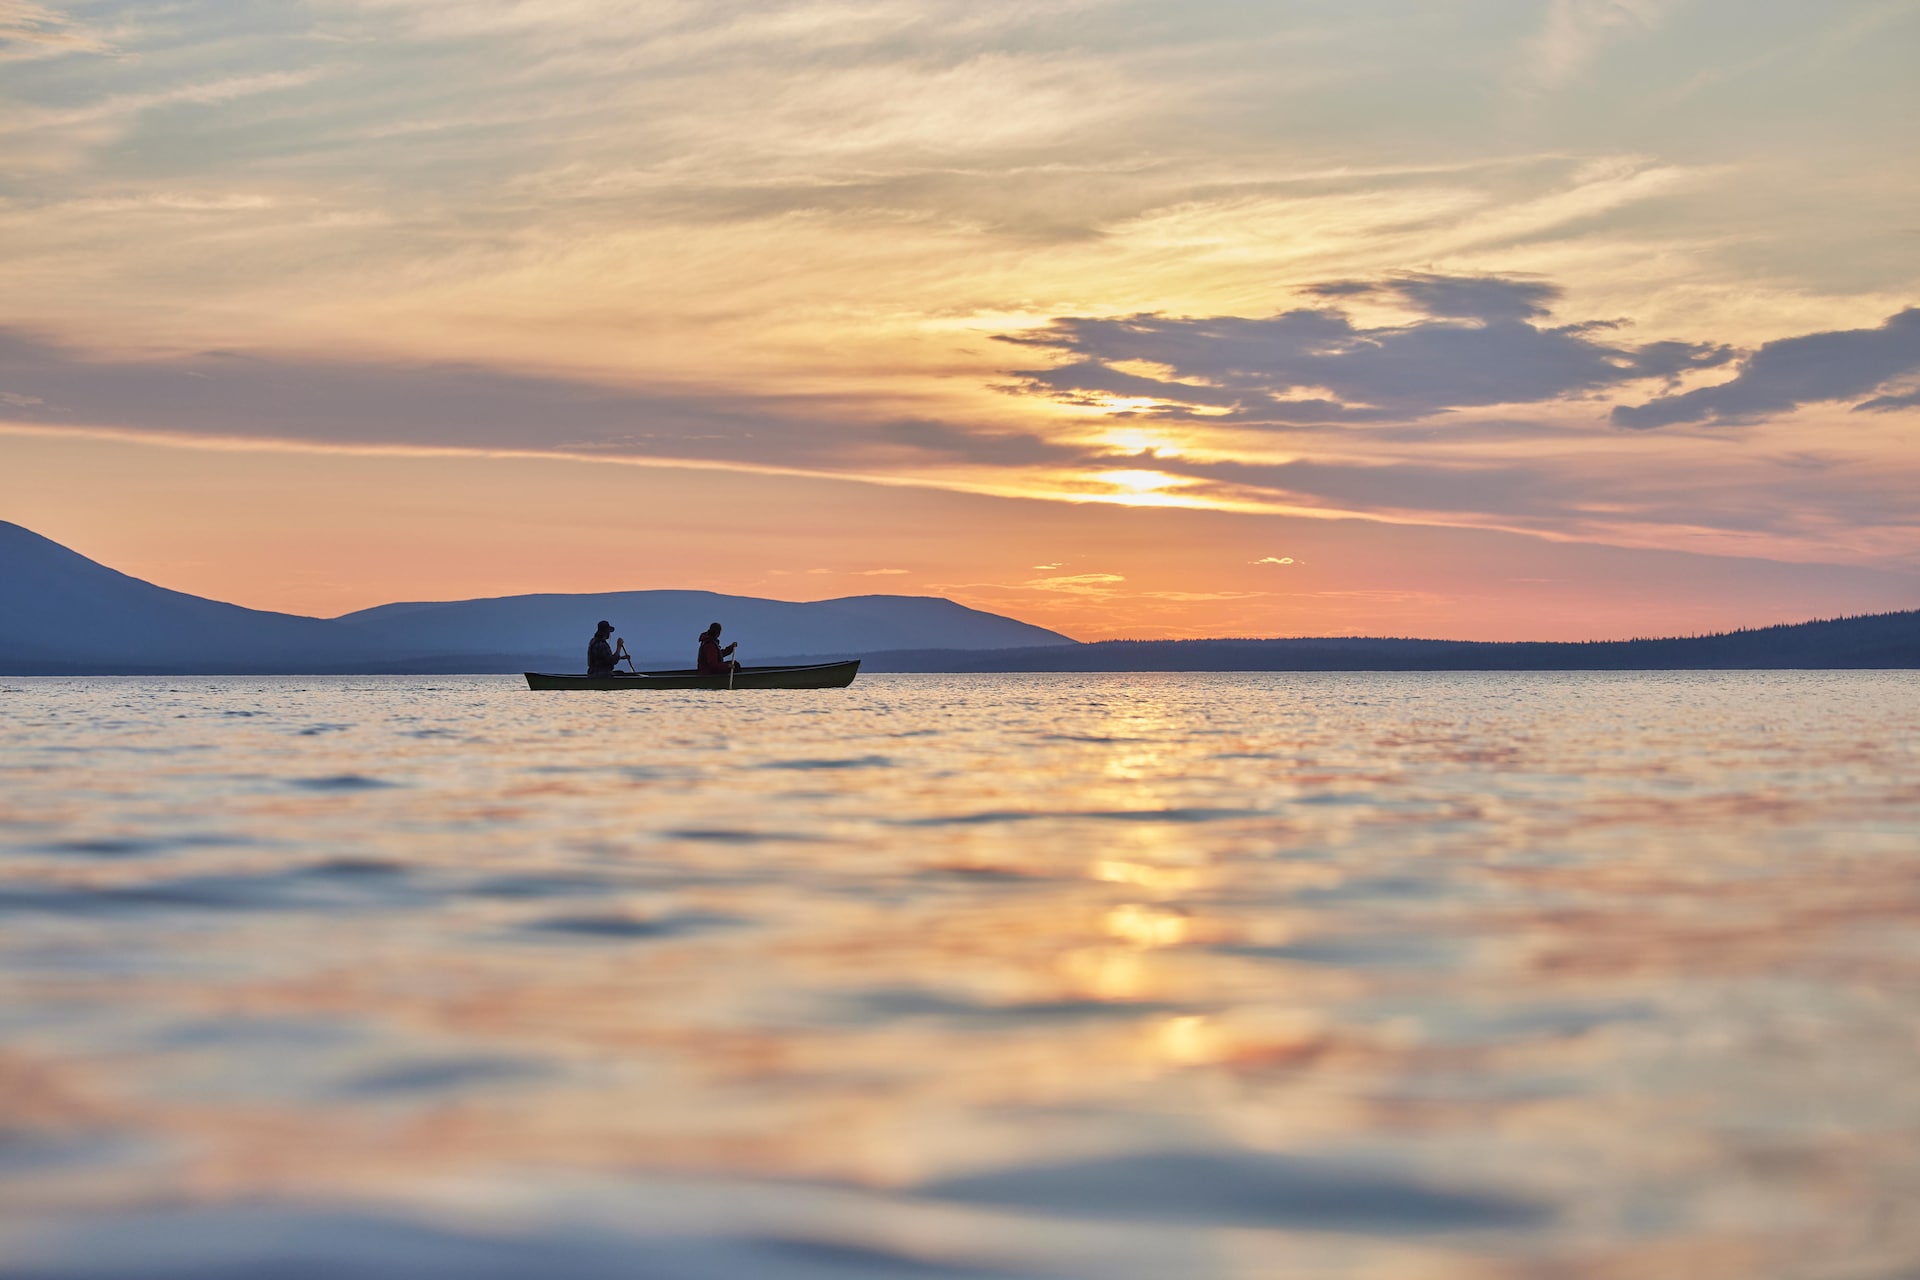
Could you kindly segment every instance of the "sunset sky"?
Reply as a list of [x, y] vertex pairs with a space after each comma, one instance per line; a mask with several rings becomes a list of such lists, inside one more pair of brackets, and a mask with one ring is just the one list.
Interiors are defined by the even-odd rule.
[[1081, 637], [1378, 633], [1487, 638], [1577, 638], [1684, 632], [1920, 605], [1920, 0], [755, 0], [311, 0], [307, 3], [0, 3], [0, 516], [160, 584], [262, 608], [329, 615], [390, 600], [682, 586], [803, 600], [880, 591], [944, 595]]

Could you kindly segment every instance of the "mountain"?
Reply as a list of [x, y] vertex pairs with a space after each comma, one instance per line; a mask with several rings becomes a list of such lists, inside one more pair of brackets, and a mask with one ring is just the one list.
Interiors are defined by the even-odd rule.
[[253, 610], [169, 590], [112, 570], [20, 526], [0, 521], [0, 673], [59, 674], [212, 671], [239, 673], [286, 671], [321, 672], [347, 670], [376, 657], [361, 637], [338, 624], [313, 618]]
[[1070, 638], [1034, 625], [968, 608], [943, 598], [873, 595], [800, 603], [686, 590], [654, 590], [578, 595], [530, 595], [454, 602], [390, 604], [346, 615], [336, 621], [387, 651], [491, 659], [506, 654], [520, 655], [536, 669], [574, 670], [583, 663], [586, 643], [599, 619], [612, 621], [639, 666], [692, 666], [699, 633], [713, 620], [724, 623], [723, 640], [740, 642], [739, 659], [753, 666], [799, 657], [842, 657], [888, 650], [930, 647], [959, 651], [1075, 645]]
[[1370, 671], [1757, 669], [1920, 668], [1920, 610], [1776, 626], [1696, 637], [1590, 642], [1483, 642], [1380, 638], [1331, 638], [1096, 642], [1065, 649], [1027, 649], [986, 653], [901, 652], [870, 655], [862, 669], [871, 672]]
[[1055, 632], [932, 597], [868, 596], [801, 604], [693, 591], [643, 591], [586, 595], [539, 595], [456, 602], [392, 604], [329, 620], [258, 611], [173, 591], [108, 568], [18, 525], [0, 521], [0, 674], [268, 674], [504, 672], [530, 669], [579, 670], [596, 621], [613, 620], [642, 665], [691, 666], [697, 634], [711, 621], [722, 620], [745, 661], [758, 665], [797, 655], [854, 656], [882, 649], [981, 649], [1075, 644]]

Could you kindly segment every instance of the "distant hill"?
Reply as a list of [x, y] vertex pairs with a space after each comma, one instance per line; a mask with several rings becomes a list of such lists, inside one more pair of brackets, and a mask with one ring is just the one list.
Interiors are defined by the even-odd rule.
[[1699, 637], [1592, 642], [1480, 642], [1382, 638], [1254, 639], [1096, 642], [1065, 649], [1027, 649], [989, 653], [901, 652], [872, 655], [862, 670], [914, 672], [1289, 671], [1399, 670], [1406, 671], [1920, 668], [1920, 610], [1767, 627]]
[[460, 670], [577, 669], [583, 662], [586, 642], [599, 618], [613, 622], [640, 666], [691, 666], [699, 633], [713, 620], [724, 623], [723, 639], [740, 641], [739, 659], [754, 666], [803, 655], [838, 657], [938, 644], [941, 649], [962, 651], [1075, 645], [1072, 639], [1046, 629], [934, 597], [875, 595], [800, 603], [686, 590], [655, 590], [577, 595], [529, 595], [455, 602], [390, 604], [346, 615], [337, 621], [384, 650], [490, 660], [504, 654], [519, 655], [520, 665], [464, 667]]
[[327, 672], [353, 669], [378, 657], [361, 637], [335, 623], [306, 617], [253, 610], [169, 590], [112, 570], [18, 525], [0, 521], [0, 672], [11, 674], [81, 674], [107, 671], [252, 673], [275, 671]]
[[584, 595], [539, 595], [456, 602], [392, 604], [328, 620], [252, 610], [167, 589], [108, 568], [20, 526], [0, 521], [0, 674], [268, 674], [514, 672], [530, 669], [579, 670], [595, 623], [603, 617], [615, 622], [638, 661], [663, 666], [691, 666], [698, 631], [718, 619], [750, 664], [767, 664], [798, 653], [848, 657], [884, 649], [978, 649], [1074, 645], [1058, 633], [938, 598], [880, 595], [801, 603], [691, 591], [645, 591]]

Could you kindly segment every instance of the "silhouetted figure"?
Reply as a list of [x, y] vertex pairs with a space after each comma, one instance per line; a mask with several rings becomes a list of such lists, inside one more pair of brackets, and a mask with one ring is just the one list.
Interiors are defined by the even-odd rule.
[[615, 673], [617, 657], [609, 639], [614, 630], [613, 624], [602, 619], [587, 648], [587, 675], [592, 676], [607, 676]]
[[736, 650], [737, 642], [722, 647], [718, 641], [722, 628], [720, 623], [716, 622], [700, 635], [697, 668], [700, 674], [726, 674], [739, 669], [739, 663], [730, 660], [730, 655]]

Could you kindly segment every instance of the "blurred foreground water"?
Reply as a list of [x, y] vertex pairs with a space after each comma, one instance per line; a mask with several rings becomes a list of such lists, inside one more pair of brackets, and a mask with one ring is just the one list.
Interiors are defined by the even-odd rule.
[[1900, 672], [866, 677], [844, 692], [534, 695], [509, 678], [0, 680], [0, 1275], [58, 1277], [960, 1277], [965, 1276], [1896, 1277], [1920, 1263], [1920, 677]]

